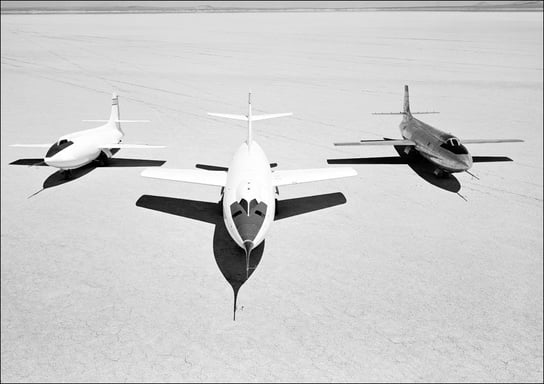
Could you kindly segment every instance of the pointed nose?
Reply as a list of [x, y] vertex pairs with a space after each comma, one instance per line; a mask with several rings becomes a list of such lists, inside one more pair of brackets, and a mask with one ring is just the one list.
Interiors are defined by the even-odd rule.
[[68, 156], [64, 153], [60, 153], [53, 155], [54, 156], [44, 158], [44, 161], [47, 165], [59, 168], [75, 165], [73, 164], [76, 163], [76, 159], [72, 156]]
[[247, 240], [243, 243], [246, 254], [246, 255], [250, 255], [251, 252], [254, 247], [254, 243], [252, 241], [248, 240]]
[[254, 244], [252, 241], [248, 240], [247, 240], [243, 243], [246, 255], [246, 281], [249, 277], [250, 263], [250, 258], [251, 252], [254, 246]]
[[472, 158], [469, 154], [468, 156], [466, 156], [460, 161], [462, 165], [463, 171], [467, 171], [468, 170], [472, 167], [473, 163]]

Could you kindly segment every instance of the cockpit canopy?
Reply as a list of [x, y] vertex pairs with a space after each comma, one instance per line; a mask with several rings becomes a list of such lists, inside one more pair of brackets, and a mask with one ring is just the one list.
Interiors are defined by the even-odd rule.
[[252, 199], [249, 203], [246, 199], [241, 199], [239, 203], [232, 203], [231, 208], [232, 217], [235, 218], [243, 214], [250, 216], [251, 214], [255, 214], [261, 217], [264, 217], [266, 210], [266, 204], [262, 203], [258, 203], [256, 199]]
[[60, 139], [59, 141], [51, 146], [44, 157], [49, 158], [53, 156], [62, 150], [69, 146], [73, 144], [73, 142], [69, 140], [65, 139]]
[[460, 140], [458, 138], [454, 137], [449, 137], [441, 146], [441, 147], [446, 149], [451, 152], [455, 154], [468, 154], [468, 150], [462, 145]]

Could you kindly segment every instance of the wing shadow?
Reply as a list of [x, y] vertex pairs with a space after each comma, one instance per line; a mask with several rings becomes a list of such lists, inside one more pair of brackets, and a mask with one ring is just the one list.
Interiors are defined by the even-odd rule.
[[461, 188], [461, 184], [454, 175], [447, 173], [442, 177], [437, 177], [434, 173], [436, 166], [423, 157], [416, 151], [411, 151], [408, 156], [404, 151], [407, 146], [393, 146], [400, 157], [384, 157], [362, 158], [330, 159], [326, 160], [328, 164], [385, 164], [389, 165], [394, 164], [406, 164], [418, 175], [427, 182], [441, 189], [457, 194]]
[[325, 194], [282, 200], [277, 201], [275, 217], [274, 220], [279, 220], [290, 217], [323, 209], [339, 205], [346, 203], [346, 198], [342, 193], [338, 192], [336, 193]]
[[[249, 273], [246, 278], [246, 267], [245, 252], [233, 241], [226, 228], [222, 212], [222, 202], [215, 203], [202, 201], [151, 195], [143, 195], [136, 201], [136, 206], [187, 218], [208, 223], [214, 225], [213, 246], [214, 257], [218, 267], [226, 280], [231, 285], [234, 295], [234, 311], [236, 311], [236, 302], [239, 290], [242, 286], [252, 275], [258, 266], [264, 253], [265, 241], [252, 251], [251, 256]], [[278, 201], [275, 220], [278, 220], [346, 203], [346, 197], [341, 193], [326, 194]]]
[[240, 248], [232, 239], [227, 230], [222, 215], [222, 202], [215, 203], [185, 199], [148, 195], [142, 195], [136, 202], [137, 206], [187, 218], [212, 224], [215, 225], [213, 239], [213, 251], [216, 263], [224, 277], [231, 286], [234, 294], [235, 306], [238, 293], [241, 287], [251, 276], [256, 269], [260, 262], [264, 251], [264, 241], [256, 248], [251, 253], [249, 276], [246, 277], [246, 266], [245, 251]]
[[[72, 170], [68, 173], [65, 171], [58, 170], [46, 178], [42, 185], [42, 189], [29, 197], [31, 197], [46, 189], [55, 187], [78, 179], [93, 171], [97, 168], [113, 168], [136, 167], [160, 167], [167, 161], [161, 160], [138, 159], [122, 158], [116, 158], [112, 157], [104, 162], [99, 160], [96, 160], [82, 167]], [[16, 160], [10, 163], [10, 165], [43, 166], [48, 166], [43, 162], [43, 158], [26, 158]], [[113, 149], [111, 153], [116, 153], [119, 149]]]
[[106, 164], [102, 165], [99, 165], [99, 167], [109, 168], [126, 167], [159, 167], [163, 165], [166, 161], [160, 160], [138, 159], [122, 158], [115, 158], [113, 157], [108, 160]]
[[42, 186], [44, 190], [50, 188], [54, 187], [70, 182], [74, 181], [91, 172], [97, 168], [97, 164], [91, 163], [84, 166], [70, 171], [69, 176], [66, 172], [59, 170], [47, 177]]
[[460, 191], [461, 185], [457, 178], [453, 174], [449, 173], [444, 174], [444, 176], [440, 177], [436, 176], [434, 173], [436, 166], [422, 156], [416, 151], [411, 151], [408, 156], [404, 151], [407, 146], [393, 146], [401, 158], [406, 159], [408, 166], [423, 179], [429, 183], [439, 188], [456, 194]]
[[19, 159], [12, 162], [8, 165], [17, 165], [36, 166], [46, 166], [48, 165], [44, 163], [43, 158], [22, 158], [24, 159]]

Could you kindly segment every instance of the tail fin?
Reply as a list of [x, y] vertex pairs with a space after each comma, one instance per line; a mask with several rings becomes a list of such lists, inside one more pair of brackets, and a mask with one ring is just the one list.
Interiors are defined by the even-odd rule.
[[108, 120], [100, 119], [85, 119], [81, 121], [88, 122], [97, 122], [114, 123], [116, 128], [122, 133], [123, 133], [120, 126], [120, 123], [140, 123], [149, 122], [149, 120], [121, 120], [120, 118], [119, 103], [117, 94], [113, 93], [112, 96], [112, 104], [110, 116]]
[[404, 88], [404, 94], [403, 107], [403, 111], [406, 115], [411, 116], [409, 101], [409, 90], [408, 85], [405, 85]]
[[438, 114], [439, 112], [432, 111], [418, 112], [411, 112], [410, 110], [409, 97], [409, 90], [408, 85], [405, 85], [404, 88], [403, 111], [401, 112], [375, 112], [371, 114], [374, 115], [404, 115], [406, 119], [407, 118], [411, 118], [413, 114]]
[[247, 141], [248, 147], [251, 147], [252, 137], [252, 122], [255, 121], [263, 120], [281, 117], [287, 116], [291, 116], [292, 113], [266, 114], [260, 115], [252, 115], [251, 96], [251, 91], [248, 95], [248, 114], [246, 115], [227, 114], [217, 113], [208, 113], [208, 115], [212, 116], [225, 118], [239, 120], [248, 121], [248, 132]]
[[118, 96], [115, 92], [112, 95], [112, 103], [111, 112], [110, 116], [109, 121], [115, 123], [115, 128], [123, 134], [125, 134], [124, 133], [121, 128], [120, 123], [120, 114], [118, 102]]

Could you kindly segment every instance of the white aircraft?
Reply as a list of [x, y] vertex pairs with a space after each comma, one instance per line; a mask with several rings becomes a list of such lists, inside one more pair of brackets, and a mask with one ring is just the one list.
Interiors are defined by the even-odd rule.
[[45, 156], [42, 160], [30, 165], [46, 165], [58, 168], [64, 172], [65, 177], [69, 178], [71, 174], [71, 170], [82, 167], [96, 160], [105, 163], [111, 158], [115, 150], [130, 148], [146, 149], [153, 148], [165, 148], [165, 146], [159, 146], [140, 144], [121, 144], [124, 133], [121, 128], [120, 123], [142, 122], [148, 122], [148, 120], [120, 120], [118, 100], [118, 96], [113, 93], [112, 100], [112, 106], [109, 120], [83, 120], [94, 122], [107, 122], [104, 125], [91, 129], [76, 132], [62, 136], [55, 143], [43, 144], [13, 144], [11, 147], [49, 148]]
[[246, 261], [246, 279], [249, 273], [251, 251], [263, 241], [274, 219], [276, 202], [275, 195], [279, 193], [278, 187], [287, 185], [353, 176], [357, 174], [355, 170], [349, 167], [271, 171], [271, 165], [262, 149], [253, 139], [252, 122], [262, 120], [292, 115], [292, 113], [257, 115], [252, 115], [251, 98], [249, 93], [248, 110], [248, 115], [240, 115], [213, 113], [208, 114], [212, 116], [248, 121], [247, 141], [243, 142], [235, 153], [228, 168], [210, 167], [216, 170], [170, 169], [146, 169], [140, 174], [145, 177], [209, 185], [222, 187], [223, 219], [229, 234], [236, 243], [245, 251]]

